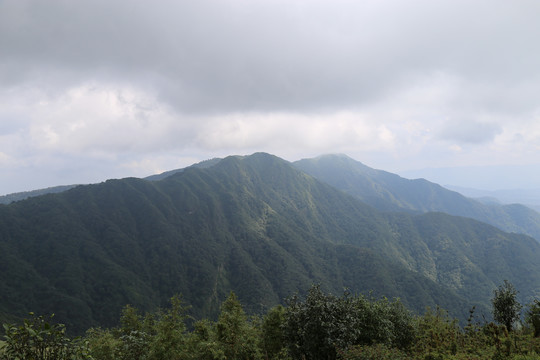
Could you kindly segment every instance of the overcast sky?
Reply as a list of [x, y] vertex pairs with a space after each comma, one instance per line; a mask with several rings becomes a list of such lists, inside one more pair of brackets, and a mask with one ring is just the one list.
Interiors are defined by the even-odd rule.
[[264, 151], [292, 160], [328, 153], [344, 153], [372, 167], [398, 172], [415, 169], [499, 165], [535, 165], [540, 163], [540, 5], [537, 0], [498, 1], [370, 0], [198, 0], [194, 1], [72, 0], [0, 0], [0, 194], [64, 184], [98, 182], [110, 178], [133, 176], [141, 177], [215, 157]]

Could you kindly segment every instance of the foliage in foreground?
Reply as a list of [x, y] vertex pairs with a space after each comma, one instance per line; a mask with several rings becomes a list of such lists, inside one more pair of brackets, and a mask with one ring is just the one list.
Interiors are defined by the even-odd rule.
[[0, 360], [28, 359], [147, 360], [167, 359], [178, 360], [272, 359], [276, 360], [299, 359], [311, 360], [418, 359], [514, 359], [519, 360], [540, 359], [540, 338], [538, 334], [538, 320], [540, 306], [537, 299], [530, 305], [526, 322], [509, 328], [505, 324], [483, 323], [476, 322], [473, 308], [467, 325], [463, 328], [442, 309], [427, 309], [423, 316], [413, 316], [398, 300], [376, 299], [346, 292], [341, 296], [326, 294], [317, 286], [313, 286], [304, 299], [294, 296], [288, 299], [287, 306], [277, 306], [261, 317], [247, 317], [234, 292], [222, 303], [219, 318], [215, 321], [205, 319], [195, 322], [191, 329], [186, 326], [188, 309], [178, 297], [172, 297], [169, 308], [142, 315], [135, 307], [126, 306], [122, 312], [120, 326], [108, 329], [96, 328], [88, 330], [84, 338], [69, 339], [63, 324], [52, 324], [51, 319], [33, 315], [20, 326], [5, 325], [4, 343], [0, 341]]
[[496, 321], [504, 325], [508, 331], [511, 331], [514, 323], [520, 318], [520, 312], [522, 307], [519, 303], [516, 298], [518, 292], [508, 280], [505, 280], [503, 284], [494, 291], [494, 295], [492, 299], [493, 312], [493, 316]]
[[19, 326], [4, 324], [4, 342], [0, 344], [0, 356], [4, 359], [53, 360], [76, 359], [92, 359], [89, 355], [89, 349], [86, 342], [77, 338], [72, 340], [66, 336], [66, 330], [64, 324], [54, 324], [50, 321], [53, 317], [52, 315], [48, 320], [41, 316], [35, 316], [31, 313], [32, 319], [25, 319], [22, 325]]
[[385, 298], [378, 300], [361, 296], [352, 296], [346, 291], [342, 297], [324, 294], [317, 285], [310, 289], [305, 301], [301, 301], [296, 295], [288, 300], [283, 327], [286, 343], [290, 353], [294, 358], [325, 359], [336, 359], [338, 349], [346, 349], [351, 346], [361, 344], [369, 345], [374, 343], [385, 344], [403, 349], [408, 348], [412, 343], [414, 336], [413, 317], [399, 301], [389, 301]]

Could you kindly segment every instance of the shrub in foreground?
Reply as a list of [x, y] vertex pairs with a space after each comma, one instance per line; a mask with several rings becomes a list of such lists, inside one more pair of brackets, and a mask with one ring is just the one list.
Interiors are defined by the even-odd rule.
[[89, 350], [86, 343], [77, 338], [73, 340], [67, 337], [64, 324], [56, 324], [51, 321], [54, 315], [50, 316], [48, 320], [43, 316], [37, 316], [33, 313], [30, 313], [30, 318], [24, 320], [22, 325], [18, 326], [10, 324], [3, 324], [5, 333], [4, 338], [0, 352], [5, 360], [31, 359], [50, 360], [92, 359], [89, 355]]

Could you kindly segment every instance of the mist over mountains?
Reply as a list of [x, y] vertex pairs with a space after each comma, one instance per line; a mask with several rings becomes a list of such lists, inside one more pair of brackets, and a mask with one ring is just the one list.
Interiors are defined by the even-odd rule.
[[523, 206], [486, 205], [424, 180], [407, 180], [386, 172], [371, 169], [345, 156], [331, 155], [291, 163], [264, 152], [248, 156], [232, 156], [145, 179], [129, 178], [79, 186], [61, 192], [42, 195], [0, 206], [0, 320], [19, 318], [29, 311], [55, 313], [59, 319], [80, 333], [90, 326], [112, 326], [124, 304], [132, 304], [146, 311], [164, 305], [173, 294], [181, 294], [192, 307], [193, 317], [214, 316], [226, 295], [233, 289], [250, 313], [262, 312], [297, 292], [302, 293], [314, 283], [320, 283], [325, 290], [338, 293], [346, 287], [353, 292], [372, 292], [376, 296], [400, 297], [407, 307], [418, 312], [438, 304], [463, 320], [472, 305], [486, 313], [493, 289], [506, 278], [514, 283], [524, 301], [540, 294], [540, 243], [539, 214]]
[[431, 181], [445, 186], [449, 186], [495, 192], [509, 190], [538, 190], [538, 185], [540, 182], [540, 169], [538, 164], [524, 165], [515, 164], [517, 165], [497, 165], [475, 166], [463, 166], [436, 168], [431, 168], [401, 171], [400, 175], [409, 178], [425, 178]]
[[301, 160], [294, 163], [297, 168], [373, 206], [382, 211], [412, 211], [425, 212], [436, 211], [458, 216], [469, 217], [495, 226], [505, 231], [526, 234], [540, 240], [540, 213], [520, 204], [501, 205], [495, 201], [487, 202], [469, 198], [424, 179], [409, 180], [388, 172], [370, 168], [344, 155], [325, 155], [317, 158]]
[[492, 190], [491, 191], [457, 186], [445, 185], [446, 188], [456, 191], [464, 195], [475, 199], [481, 202], [488, 203], [511, 204], [519, 203], [531, 208], [538, 212], [540, 209], [540, 188], [520, 189]]

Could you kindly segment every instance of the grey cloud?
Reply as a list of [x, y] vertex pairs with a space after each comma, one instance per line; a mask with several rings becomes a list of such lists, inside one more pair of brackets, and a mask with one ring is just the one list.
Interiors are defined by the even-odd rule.
[[229, 111], [303, 110], [360, 106], [367, 102], [390, 96], [396, 87], [407, 86], [404, 80], [434, 70], [454, 72], [468, 78], [477, 78], [504, 91], [538, 73], [539, 53], [532, 47], [539, 33], [539, 26], [531, 10], [538, 7], [535, 2], [525, 2], [527, 6], [513, 6], [501, 1], [481, 1], [474, 4], [462, 1], [443, 3], [427, 1], [397, 2], [303, 1], [295, 2], [273, 1], [203, 1], [187, 2], [165, 1], [87, 1], [80, 2], [56, 1], [41, 2], [20, 0], [3, 2], [0, 6], [0, 47], [4, 50], [0, 58], [0, 76], [11, 83], [42, 80], [54, 88], [54, 81], [75, 82], [90, 78], [129, 82], [152, 90], [180, 111], [210, 112]]
[[[181, 154], [200, 159], [262, 150], [286, 155], [291, 159], [339, 151], [357, 155], [358, 160], [376, 159], [380, 162], [425, 166], [443, 161], [493, 161], [493, 145], [502, 146], [496, 161], [513, 161], [522, 154], [536, 153], [540, 84], [540, 47], [536, 46], [540, 33], [540, 3], [535, 0], [480, 0], [476, 1], [388, 0], [199, 0], [193, 1], [147, 0], [0, 0], [0, 162], [11, 165], [12, 183], [21, 187], [25, 177], [50, 169], [80, 172], [75, 163], [93, 172], [104, 157], [108, 162], [102, 176], [117, 176], [109, 171], [119, 165], [118, 156], [125, 163], [136, 163], [144, 155], [147, 165], [159, 157], [169, 159]], [[474, 157], [468, 152], [472, 147], [448, 147], [448, 140], [455, 144], [489, 144], [475, 147]], [[516, 149], [512, 135], [521, 132], [526, 140]], [[440, 125], [443, 118], [466, 119]], [[342, 113], [354, 114], [344, 119]]]
[[473, 121], [448, 121], [438, 135], [441, 139], [464, 144], [480, 144], [492, 141], [496, 136], [502, 132], [502, 128], [499, 124], [486, 122]]

